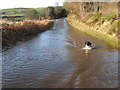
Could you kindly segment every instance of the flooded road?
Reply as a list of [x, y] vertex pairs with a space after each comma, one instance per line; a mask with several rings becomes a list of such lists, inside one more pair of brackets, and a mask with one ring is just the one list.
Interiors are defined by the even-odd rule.
[[[114, 48], [113, 48], [108, 44], [102, 41], [88, 35], [78, 30], [74, 29], [66, 23], [65, 19], [57, 19], [53, 30], [46, 31], [29, 40], [26, 40], [22, 42], [18, 42], [16, 46], [3, 52], [2, 67], [3, 73], [2, 72], [3, 78], [3, 88], [57, 88], [55, 87], [62, 88], [113, 88], [118, 87], [118, 50]], [[85, 41], [91, 41], [92, 43], [96, 48], [96, 49], [91, 50], [88, 54], [83, 50], [82, 49], [83, 46]]]

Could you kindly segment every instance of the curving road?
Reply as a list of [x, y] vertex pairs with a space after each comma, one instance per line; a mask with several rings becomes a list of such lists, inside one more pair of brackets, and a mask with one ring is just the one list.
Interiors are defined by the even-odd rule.
[[[3, 88], [56, 88], [54, 87], [63, 88], [113, 88], [118, 87], [118, 50], [114, 48], [113, 48], [108, 44], [102, 41], [88, 35], [73, 28], [67, 24], [64, 18], [56, 20], [56, 22], [53, 30], [46, 31], [31, 39], [26, 40], [22, 42], [18, 42], [16, 46], [3, 52], [3, 57], [2, 61], [3, 67], [2, 66], [3, 72]], [[84, 46], [84, 42], [87, 40], [90, 41], [95, 45], [96, 49], [90, 51], [87, 55], [84, 50], [80, 49]]]

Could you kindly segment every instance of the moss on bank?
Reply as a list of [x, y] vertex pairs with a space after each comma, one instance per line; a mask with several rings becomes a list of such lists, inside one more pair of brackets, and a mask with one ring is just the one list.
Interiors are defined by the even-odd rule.
[[50, 29], [52, 30], [54, 26], [55, 22], [53, 21], [51, 21], [51, 28]]
[[75, 16], [73, 16], [69, 15], [66, 20], [67, 20], [68, 24], [69, 24], [73, 27], [77, 29], [87, 33], [87, 34], [91, 34], [90, 35], [102, 40], [114, 46], [115, 47], [120, 48], [120, 46], [118, 44], [118, 38], [114, 37], [111, 35], [104, 33], [101, 32], [96, 30], [92, 29], [84, 23], [79, 20], [76, 19]]

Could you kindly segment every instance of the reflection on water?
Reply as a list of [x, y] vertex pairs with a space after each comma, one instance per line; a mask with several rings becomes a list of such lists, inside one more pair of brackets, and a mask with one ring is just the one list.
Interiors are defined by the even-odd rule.
[[[118, 86], [118, 53], [117, 49], [113, 48], [112, 48], [107, 44], [102, 41], [85, 34], [85, 33], [79, 31], [74, 29], [68, 25], [67, 24], [64, 19], [58, 19], [60, 20], [56, 20], [56, 23], [54, 27], [54, 30], [47, 31], [42, 33], [28, 41], [16, 43], [18, 44], [12, 48], [8, 50], [3, 52], [3, 87], [6, 88], [46, 88], [51, 87], [80, 88], [113, 88]], [[92, 50], [86, 52], [81, 48], [83, 47], [86, 40], [92, 42], [92, 43], [96, 48]]]

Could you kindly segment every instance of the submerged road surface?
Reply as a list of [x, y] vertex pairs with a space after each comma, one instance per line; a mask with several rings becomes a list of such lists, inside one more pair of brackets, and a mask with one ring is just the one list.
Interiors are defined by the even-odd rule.
[[[3, 52], [2, 67], [3, 73], [2, 72], [3, 78], [3, 88], [57, 88], [55, 87], [62, 88], [113, 88], [118, 87], [118, 53], [117, 49], [113, 48], [108, 44], [102, 41], [88, 35], [78, 30], [74, 29], [66, 23], [65, 19], [57, 19], [53, 30], [46, 31], [33, 38], [29, 40], [26, 40], [22, 42], [18, 42], [16, 46]], [[96, 48], [96, 49], [91, 50], [87, 55], [84, 50], [80, 49], [84, 46], [84, 41], [91, 41], [92, 43]]]

